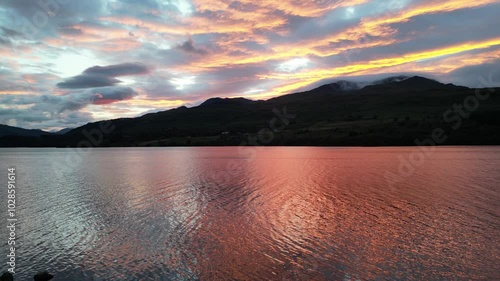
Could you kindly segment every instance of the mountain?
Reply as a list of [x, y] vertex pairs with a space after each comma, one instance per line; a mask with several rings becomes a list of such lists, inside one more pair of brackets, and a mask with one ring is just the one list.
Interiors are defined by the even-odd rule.
[[[463, 104], [476, 95], [479, 90], [447, 84], [422, 77], [390, 77], [361, 88], [360, 84], [340, 81], [303, 92], [289, 94], [264, 101], [254, 101], [242, 98], [213, 98], [195, 107], [181, 107], [165, 111], [147, 114], [137, 118], [126, 118], [90, 123], [61, 135], [42, 135], [38, 137], [0, 137], [0, 146], [77, 146], [89, 141], [95, 146], [149, 146], [266, 145], [379, 146], [415, 145], [417, 140], [430, 140], [435, 129], [442, 129], [446, 135], [445, 145], [500, 144], [500, 93], [500, 89], [481, 90], [490, 92], [488, 99], [480, 101], [478, 108], [465, 115], [451, 112], [457, 104]], [[110, 126], [112, 130], [103, 133], [102, 129]]]
[[390, 77], [379, 80], [374, 81], [372, 84], [376, 85], [385, 84], [396, 82], [400, 82], [409, 78], [412, 78], [408, 76], [392, 76], [394, 77]]
[[362, 88], [359, 83], [342, 80], [336, 82], [323, 85], [308, 91], [293, 93], [273, 98], [268, 101], [281, 102], [292, 102], [303, 101], [311, 99], [316, 99], [320, 96], [326, 96], [336, 94], [345, 94]]
[[348, 92], [360, 89], [361, 87], [358, 83], [344, 80], [339, 81], [321, 86], [312, 90], [313, 92], [326, 91], [324, 92], [335, 93]]
[[432, 79], [427, 78], [418, 76], [409, 77], [403, 76], [396, 76], [376, 81], [370, 85], [366, 86], [365, 88], [372, 91], [400, 91], [404, 90], [413, 91], [445, 90], [450, 89], [467, 88], [463, 87], [456, 86], [452, 84], [444, 84]]
[[53, 134], [63, 135], [72, 130], [74, 129], [72, 128], [65, 128], [63, 129], [62, 129], [58, 131], [53, 132]]
[[4, 125], [0, 124], [0, 137], [8, 136], [11, 135], [15, 136], [32, 137], [38, 137], [42, 135], [46, 135], [50, 134], [50, 133], [40, 130], [30, 129], [26, 129]]
[[224, 106], [231, 105], [247, 105], [255, 103], [256, 101], [251, 100], [243, 98], [221, 98], [215, 97], [217, 98], [212, 98], [207, 100], [200, 105], [201, 106], [211, 106], [216, 105], [220, 106], [220, 105]]
[[312, 99], [316, 99], [319, 95], [346, 94], [355, 93], [360, 90], [365, 92], [382, 93], [389, 91], [393, 92], [400, 91], [413, 91], [430, 90], [443, 89], [464, 88], [466, 87], [460, 87], [450, 84], [447, 85], [431, 79], [417, 76], [410, 77], [406, 76], [394, 76], [368, 83], [364, 82], [354, 82], [342, 80], [332, 83], [326, 84], [308, 91], [289, 94], [270, 99], [276, 101], [284, 101], [288, 102]]

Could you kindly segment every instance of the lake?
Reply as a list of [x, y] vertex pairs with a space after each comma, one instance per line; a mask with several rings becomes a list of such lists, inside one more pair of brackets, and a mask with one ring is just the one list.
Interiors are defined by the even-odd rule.
[[[183, 148], [101, 148], [82, 151], [71, 149], [0, 149], [2, 198], [6, 198], [7, 167], [16, 166], [17, 243], [16, 280], [30, 280], [37, 271], [48, 270], [55, 274], [54, 280], [493, 280], [500, 280], [500, 147], [440, 147], [424, 153], [417, 148], [236, 147], [187, 147]], [[1, 226], [2, 271], [6, 270], [7, 228]], [[7, 199], [2, 199], [1, 220], [6, 224]]]

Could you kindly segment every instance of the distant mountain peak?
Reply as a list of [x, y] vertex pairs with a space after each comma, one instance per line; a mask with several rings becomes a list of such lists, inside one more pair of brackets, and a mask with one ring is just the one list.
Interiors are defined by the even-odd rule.
[[379, 80], [374, 81], [372, 84], [377, 84], [375, 85], [391, 83], [396, 82], [400, 82], [406, 80], [410, 78], [410, 76], [401, 75], [399, 76], [394, 76], [386, 78]]
[[345, 80], [339, 80], [341, 81], [337, 81], [335, 84], [339, 85], [340, 89], [344, 91], [351, 91], [360, 89], [360, 85], [359, 83]]
[[74, 129], [72, 128], [66, 128], [56, 131], [51, 132], [54, 134], [63, 135], [72, 130]]
[[215, 105], [226, 105], [251, 104], [256, 102], [245, 98], [226, 98], [214, 97], [216, 98], [211, 98], [202, 103], [200, 106]]
[[445, 84], [440, 82], [433, 79], [428, 78], [420, 76], [402, 76], [395, 76], [375, 81], [363, 89], [380, 90], [398, 89], [419, 90], [447, 89], [459, 87], [452, 84]]
[[404, 83], [405, 85], [417, 88], [430, 88], [434, 87], [438, 88], [449, 87], [443, 83], [440, 82], [429, 78], [418, 76], [414, 76], [412, 77], [411, 77], [401, 81], [401, 83]]
[[340, 80], [333, 83], [326, 84], [312, 90], [313, 91], [323, 92], [328, 93], [338, 93], [352, 91], [357, 90], [361, 88], [359, 83], [345, 80]]

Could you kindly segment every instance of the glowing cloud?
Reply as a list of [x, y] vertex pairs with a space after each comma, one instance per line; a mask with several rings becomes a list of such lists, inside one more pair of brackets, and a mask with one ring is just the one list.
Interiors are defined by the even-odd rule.
[[184, 90], [190, 86], [195, 84], [196, 77], [194, 76], [183, 76], [185, 77], [175, 78], [171, 79], [170, 82], [172, 84], [175, 86], [175, 89], [180, 90]]
[[308, 66], [310, 62], [310, 60], [306, 58], [297, 58], [290, 60], [281, 64], [277, 67], [277, 71], [286, 72], [293, 72], [299, 70]]

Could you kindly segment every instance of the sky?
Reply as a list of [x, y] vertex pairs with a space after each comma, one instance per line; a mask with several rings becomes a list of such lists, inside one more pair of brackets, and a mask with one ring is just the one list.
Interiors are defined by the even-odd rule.
[[183, 106], [195, 106], [211, 97], [243, 97], [251, 99], [264, 99], [314, 87], [324, 83], [342, 79], [361, 81], [401, 74], [419, 74], [442, 82], [478, 88], [500, 86], [500, 2], [496, 0], [345, 0], [277, 0], [169, 0], [165, 1], [149, 0], [72, 1], [68, 0], [1, 0], [0, 5], [0, 123], [18, 127], [51, 130], [76, 127], [93, 121], [136, 116]]

